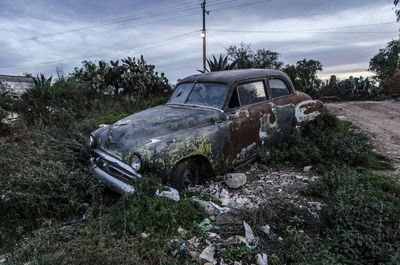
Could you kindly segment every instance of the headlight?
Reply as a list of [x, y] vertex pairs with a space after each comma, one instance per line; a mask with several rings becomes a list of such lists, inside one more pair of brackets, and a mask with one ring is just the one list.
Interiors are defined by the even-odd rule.
[[141, 161], [139, 157], [140, 156], [134, 155], [133, 156], [131, 160], [131, 166], [135, 171], [139, 171], [140, 170], [142, 165], [141, 166]]
[[89, 135], [88, 143], [89, 147], [94, 147], [95, 145], [95, 138], [91, 135]]

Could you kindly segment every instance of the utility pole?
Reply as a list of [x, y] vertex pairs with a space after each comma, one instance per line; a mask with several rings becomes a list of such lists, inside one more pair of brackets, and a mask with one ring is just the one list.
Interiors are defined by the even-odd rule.
[[205, 16], [209, 14], [209, 11], [206, 11], [206, 0], [203, 0], [202, 4], [201, 5], [203, 17], [203, 27], [202, 31], [201, 36], [203, 40], [203, 72], [206, 72], [206, 31]]

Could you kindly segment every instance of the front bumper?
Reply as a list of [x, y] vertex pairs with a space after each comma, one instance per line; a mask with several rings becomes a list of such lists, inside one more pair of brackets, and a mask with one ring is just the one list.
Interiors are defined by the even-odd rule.
[[94, 156], [90, 158], [90, 169], [96, 178], [103, 182], [105, 186], [117, 192], [122, 195], [126, 193], [133, 193], [135, 190], [133, 186], [126, 183], [131, 180], [137, 178], [143, 177], [128, 165], [124, 163], [119, 159], [106, 153], [103, 151], [96, 149], [94, 151]]

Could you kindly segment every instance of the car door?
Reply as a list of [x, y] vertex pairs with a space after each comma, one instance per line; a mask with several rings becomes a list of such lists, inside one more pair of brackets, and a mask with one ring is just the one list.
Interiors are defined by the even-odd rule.
[[263, 143], [260, 134], [262, 137], [262, 131], [260, 131], [262, 117], [271, 113], [272, 109], [268, 101], [269, 98], [266, 91], [265, 80], [266, 79], [262, 78], [241, 83], [240, 83], [235, 87], [228, 107], [230, 139], [231, 140], [232, 158], [234, 164], [239, 164], [255, 156], [258, 150], [262, 147]]
[[294, 91], [290, 84], [287, 80], [280, 76], [273, 76], [268, 78], [267, 82], [268, 92], [271, 98], [271, 101], [273, 105], [273, 109], [277, 120], [277, 125], [279, 128], [279, 130], [272, 141], [281, 141], [292, 133], [293, 129], [294, 122], [295, 116], [295, 105], [297, 104], [297, 100], [295, 97]]

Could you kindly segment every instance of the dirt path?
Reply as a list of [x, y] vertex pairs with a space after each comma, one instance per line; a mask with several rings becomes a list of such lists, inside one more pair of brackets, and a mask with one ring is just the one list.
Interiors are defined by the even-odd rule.
[[330, 103], [326, 103], [327, 109], [337, 115], [340, 119], [350, 121], [359, 127], [364, 132], [371, 137], [373, 143], [377, 151], [384, 154], [393, 159], [396, 171], [384, 172], [385, 175], [388, 175], [400, 181], [400, 101], [390, 100], [392, 101], [370, 101], [352, 102]]

